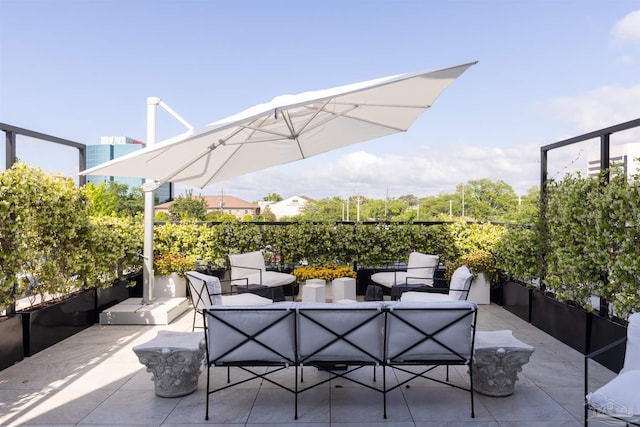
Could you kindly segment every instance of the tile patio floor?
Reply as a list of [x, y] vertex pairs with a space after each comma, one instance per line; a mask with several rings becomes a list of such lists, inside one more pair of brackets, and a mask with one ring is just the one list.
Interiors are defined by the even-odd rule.
[[[382, 398], [380, 394], [342, 380], [333, 380], [327, 385], [299, 395], [299, 420], [293, 420], [293, 396], [269, 383], [262, 384], [256, 380], [211, 396], [209, 422], [204, 420], [206, 373], [201, 374], [198, 390], [193, 394], [179, 398], [160, 398], [155, 395], [151, 376], [138, 361], [131, 347], [153, 338], [158, 330], [190, 331], [193, 313], [189, 312], [168, 326], [94, 326], [29, 358], [0, 372], [0, 425], [75, 426], [91, 425], [114, 426], [132, 425], [143, 426], [223, 425], [228, 426], [368, 426], [383, 425], [408, 427], [505, 426], [542, 427], [579, 426], [583, 425], [583, 359], [582, 355], [496, 305], [480, 306], [478, 330], [512, 329], [515, 337], [535, 347], [535, 351], [521, 372], [513, 396], [496, 398], [475, 394], [476, 418], [470, 418], [469, 393], [431, 382], [417, 380], [388, 394], [388, 420], [382, 418]], [[593, 387], [604, 383], [615, 375], [610, 371], [593, 362]], [[454, 367], [450, 375], [462, 385], [468, 380], [464, 367]], [[325, 374], [313, 368], [305, 368], [305, 377]], [[589, 425], [598, 426], [612, 425], [597, 419]], [[225, 375], [213, 375], [223, 381]], [[282, 375], [283, 381], [290, 381], [287, 375]]]

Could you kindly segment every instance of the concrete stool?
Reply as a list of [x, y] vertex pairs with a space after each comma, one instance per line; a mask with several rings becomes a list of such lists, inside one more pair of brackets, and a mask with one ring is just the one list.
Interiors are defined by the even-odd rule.
[[326, 302], [326, 284], [325, 280], [319, 279], [308, 279], [302, 287], [302, 296], [301, 300], [304, 302]]
[[482, 394], [495, 397], [502, 397], [511, 395], [514, 390], [515, 383], [518, 379], [517, 372], [522, 371], [522, 366], [528, 362], [535, 348], [516, 339], [512, 334], [512, 330], [502, 330], [498, 331], [478, 331], [475, 335], [475, 347], [472, 367], [473, 371], [473, 389]]
[[356, 300], [356, 281], [354, 278], [345, 277], [341, 278], [337, 278], [332, 281], [333, 285], [333, 290], [332, 288], [333, 296], [333, 301], [337, 301], [346, 299], [349, 300]]
[[178, 397], [190, 394], [197, 389], [198, 378], [204, 368], [205, 350], [205, 341], [202, 333], [163, 331], [159, 331], [156, 337], [145, 343], [132, 348], [141, 363], [147, 366], [147, 372], [153, 373], [152, 379], [155, 383], [155, 391], [158, 396], [165, 397]]

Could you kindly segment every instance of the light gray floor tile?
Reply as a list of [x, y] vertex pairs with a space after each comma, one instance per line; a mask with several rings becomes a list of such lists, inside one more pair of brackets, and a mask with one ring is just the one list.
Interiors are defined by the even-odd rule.
[[[167, 399], [156, 396], [152, 376], [138, 360], [131, 348], [154, 338], [159, 330], [191, 332], [192, 312], [188, 312], [170, 325], [146, 326], [93, 326], [19, 363], [0, 372], [0, 425], [32, 425], [169, 426], [199, 425], [214, 426], [351, 426], [486, 427], [505, 426], [543, 427], [582, 426], [583, 363], [584, 356], [498, 306], [480, 306], [477, 330], [512, 330], [515, 337], [535, 347], [531, 360], [524, 366], [512, 396], [497, 399], [475, 393], [476, 418], [470, 418], [470, 393], [422, 379], [416, 379], [388, 394], [388, 420], [382, 417], [382, 394], [342, 379], [335, 379], [299, 395], [299, 420], [293, 420], [293, 395], [261, 379], [256, 379], [210, 396], [210, 420], [205, 421], [206, 371], [201, 374], [196, 392], [181, 398]], [[590, 363], [590, 387], [594, 389], [610, 380], [616, 374], [596, 363]], [[373, 386], [382, 387], [382, 367], [377, 368], [377, 381], [373, 382], [373, 368], [367, 367], [352, 375], [360, 381]], [[450, 381], [466, 387], [470, 381], [465, 365], [450, 368]], [[291, 367], [271, 376], [276, 383], [294, 387], [295, 370]], [[305, 382], [298, 385], [306, 386], [328, 377], [328, 373], [305, 366]], [[213, 368], [212, 387], [226, 386], [226, 368]], [[392, 385], [407, 377], [406, 373], [388, 370], [387, 384]], [[248, 378], [248, 374], [234, 367], [232, 381]], [[592, 426], [611, 426], [610, 421], [596, 418], [591, 421]], [[444, 368], [440, 367], [431, 373], [438, 379], [444, 379]]]
[[496, 398], [477, 394], [478, 400], [481, 401], [490, 413], [496, 420], [503, 421], [571, 421], [576, 420], [569, 411], [554, 400], [542, 390], [537, 387], [524, 387], [518, 387], [511, 396]]
[[485, 421], [492, 421], [491, 416], [476, 395], [474, 405], [475, 419], [471, 415], [471, 396], [470, 392], [453, 388], [453, 387], [444, 386], [442, 387], [413, 387], [402, 390], [412, 416], [414, 420], [423, 422], [430, 421], [466, 422]]
[[161, 398], [155, 395], [154, 391], [141, 392], [137, 390], [118, 390], [101, 403], [80, 422], [81, 425], [90, 424], [126, 424], [137, 425], [141, 424], [160, 425], [174, 409], [179, 402], [180, 398]]

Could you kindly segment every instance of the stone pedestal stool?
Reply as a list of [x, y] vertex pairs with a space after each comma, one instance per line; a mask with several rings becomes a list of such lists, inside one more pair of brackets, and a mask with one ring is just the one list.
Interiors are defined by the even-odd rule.
[[306, 302], [326, 302], [326, 284], [325, 280], [319, 279], [308, 279], [302, 287], [302, 294], [301, 301]]
[[356, 281], [354, 278], [344, 277], [342, 278], [337, 278], [332, 281], [332, 289], [333, 301], [348, 300], [356, 300]]
[[146, 365], [147, 371], [153, 374], [152, 379], [155, 383], [155, 391], [158, 396], [165, 397], [178, 397], [193, 393], [197, 388], [198, 378], [204, 368], [205, 350], [205, 342], [202, 332], [185, 332], [159, 331], [156, 337], [145, 343], [134, 347], [133, 350], [142, 364]]
[[526, 344], [515, 338], [510, 330], [502, 330], [498, 331], [477, 331], [475, 337], [475, 347], [472, 367], [473, 371], [473, 389], [482, 394], [495, 397], [502, 397], [511, 395], [514, 390], [515, 383], [518, 379], [517, 374], [528, 361], [534, 350], [532, 346]]

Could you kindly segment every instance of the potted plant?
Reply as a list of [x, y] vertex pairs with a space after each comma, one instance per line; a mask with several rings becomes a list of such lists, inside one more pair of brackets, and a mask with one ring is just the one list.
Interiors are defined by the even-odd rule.
[[448, 279], [458, 267], [465, 265], [470, 268], [473, 274], [473, 278], [469, 292], [468, 300], [481, 304], [490, 304], [490, 290], [491, 286], [497, 286], [499, 282], [499, 270], [496, 265], [495, 259], [493, 255], [487, 251], [481, 250], [476, 250], [470, 254], [462, 257], [453, 262], [451, 261], [446, 263], [446, 268]]
[[154, 277], [153, 298], [159, 298], [186, 297], [186, 281], [183, 273], [194, 269], [195, 262], [186, 257], [179, 254], [171, 253], [165, 253], [154, 257]]

